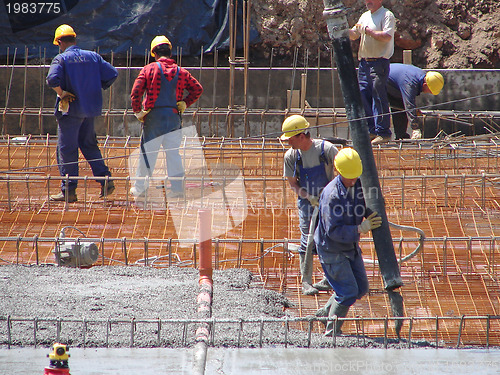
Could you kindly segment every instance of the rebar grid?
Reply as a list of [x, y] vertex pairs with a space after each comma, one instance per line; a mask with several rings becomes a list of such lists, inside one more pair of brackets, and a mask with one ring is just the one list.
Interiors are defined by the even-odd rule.
[[[426, 234], [424, 251], [400, 266], [405, 285], [402, 289], [408, 321], [403, 331], [405, 335], [451, 345], [455, 343], [488, 345], [498, 339], [494, 332], [484, 337], [485, 323], [468, 323], [469, 316], [497, 316], [499, 312], [498, 278], [500, 203], [498, 156], [498, 143], [493, 137], [490, 141], [430, 142], [390, 144], [374, 149], [389, 219], [393, 223], [420, 227]], [[71, 204], [48, 202], [48, 194], [58, 191], [60, 180], [55, 164], [55, 138], [47, 137], [9, 138], [0, 141], [0, 169], [5, 172], [0, 180], [0, 263], [37, 264], [54, 263], [53, 249], [62, 241], [59, 232], [63, 226], [74, 226], [85, 233], [85, 239], [98, 244], [100, 255], [98, 265], [131, 265], [196, 267], [197, 248], [193, 234], [177, 233], [172, 212], [179, 209], [183, 213], [180, 231], [189, 230], [201, 202], [164, 202], [162, 184], [167, 187], [168, 179], [158, 179], [160, 205], [151, 196], [151, 203], [137, 207], [127, 193], [131, 182], [126, 161], [138, 144], [137, 137], [108, 137], [101, 139], [101, 149], [112, 171], [117, 189], [109, 199], [98, 199], [99, 185], [95, 183], [86, 162], [82, 160], [77, 202]], [[234, 200], [231, 205], [248, 208], [245, 220], [238, 226], [224, 223], [223, 235], [213, 240], [215, 269], [246, 267], [259, 277], [264, 285], [283, 292], [297, 307], [290, 311], [300, 317], [313, 314], [329, 297], [328, 292], [309, 298], [301, 295], [297, 256], [287, 250], [287, 244], [298, 242], [298, 222], [295, 198], [282, 175], [282, 162], [287, 146], [276, 139], [235, 139], [202, 137], [200, 141], [207, 172], [229, 165], [240, 171], [245, 188], [245, 199]], [[371, 293], [353, 306], [350, 317], [365, 317], [360, 323], [346, 322], [346, 329], [352, 332], [362, 328], [367, 334], [386, 335], [388, 323], [378, 318], [392, 315], [376, 263], [367, 263]], [[187, 197], [199, 197], [216, 189], [229, 189], [221, 175], [204, 174], [189, 165], [200, 166], [200, 153], [183, 152], [186, 165]], [[394, 246], [399, 259], [411, 253], [417, 245], [418, 237], [393, 229]], [[367, 262], [376, 258], [371, 239], [362, 239], [361, 245]], [[204, 204], [215, 207], [214, 216], [226, 215], [218, 203], [207, 199]], [[307, 331], [310, 323], [299, 321], [288, 326]], [[322, 276], [321, 266], [315, 259], [314, 278], [317, 282]], [[65, 240], [82, 240], [70, 231]], [[314, 322], [313, 329], [319, 333], [322, 326]]]
[[[433, 341], [436, 336], [430, 332], [435, 328], [433, 319], [441, 320], [437, 342], [447, 346], [457, 342], [474, 345], [486, 345], [484, 324], [479, 322], [471, 323], [474, 328], [460, 333], [457, 317], [482, 315], [496, 316], [500, 307], [500, 295], [498, 286], [499, 274], [495, 259], [499, 257], [498, 248], [492, 246], [499, 238], [470, 237], [454, 238], [426, 238], [426, 252], [401, 265], [401, 273], [404, 283], [402, 294], [405, 299], [405, 315], [408, 319], [427, 320], [403, 329], [403, 335]], [[234, 267], [243, 267], [251, 270], [268, 287], [281, 291], [299, 308], [291, 310], [292, 314], [302, 318], [311, 315], [329, 299], [329, 292], [313, 297], [302, 297], [297, 255], [285, 250], [283, 244], [297, 242], [285, 238], [280, 242], [275, 240], [213, 239], [214, 261], [217, 269], [226, 269]], [[100, 247], [101, 258], [98, 263], [109, 265], [117, 264], [144, 265], [159, 267], [175, 266], [196, 267], [196, 241], [192, 240], [189, 248], [183, 250], [176, 239], [157, 240], [150, 238], [141, 240], [96, 238], [85, 238], [85, 241], [95, 241]], [[363, 317], [364, 334], [377, 337], [386, 334], [387, 327], [380, 317], [391, 316], [389, 303], [378, 268], [375, 264], [367, 264], [370, 287], [369, 294], [353, 306], [351, 313], [355, 317]], [[15, 243], [21, 255], [26, 253], [26, 247], [32, 251], [46, 247], [54, 248], [57, 241], [74, 241], [76, 238], [0, 238], [0, 242], [8, 247], [7, 242]], [[394, 238], [396, 251], [402, 255], [412, 250], [417, 239]], [[363, 239], [361, 244], [365, 259], [374, 259], [375, 253], [371, 239]], [[321, 268], [315, 259], [314, 278], [318, 282], [322, 277]], [[500, 333], [492, 331], [488, 336], [489, 344], [500, 339]], [[298, 322], [296, 329], [308, 330], [306, 322]], [[353, 333], [359, 326], [346, 324], [346, 329]], [[314, 331], [320, 333], [322, 325], [314, 323]], [[443, 321], [455, 317], [455, 323]], [[471, 245], [472, 255], [465, 251]], [[46, 262], [52, 258], [47, 254]], [[30, 263], [19, 260], [21, 264]], [[5, 253], [1, 250], [2, 260]], [[112, 255], [120, 259], [111, 259]], [[32, 254], [31, 259], [38, 258]]]
[[[89, 347], [142, 347], [182, 347], [191, 346], [196, 342], [195, 327], [200, 324], [209, 324], [211, 333], [210, 346], [235, 347], [265, 347], [278, 345], [304, 347], [337, 347], [337, 340], [335, 336], [326, 340], [319, 336], [315, 326], [327, 318], [306, 317], [298, 318], [289, 317], [283, 318], [228, 319], [215, 318], [207, 319], [152, 319], [144, 318], [95, 320], [54, 318], [31, 318], [7, 316], [0, 318], [0, 342], [8, 348], [12, 346], [43, 346], [50, 345], [54, 342], [71, 342], [72, 346]], [[455, 347], [480, 345], [487, 347], [500, 345], [497, 333], [500, 327], [500, 316], [485, 315], [481, 316], [442, 317], [426, 317], [338, 318], [344, 321], [344, 327], [352, 327], [352, 336], [357, 337], [357, 346], [363, 347], [368, 346], [369, 337], [374, 334], [383, 339], [383, 344], [387, 348], [390, 342], [392, 347], [409, 348], [422, 345], [422, 341], [427, 341], [426, 346], [437, 347]], [[404, 331], [399, 339], [392, 328], [396, 320], [403, 321]], [[217, 331], [234, 332], [234, 339], [222, 341], [217, 338]], [[16, 331], [33, 332], [32, 338], [21, 342], [16, 337]], [[126, 343], [117, 338], [121, 332], [129, 332], [129, 338]], [[273, 336], [266, 335], [266, 328], [272, 332]], [[151, 338], [155, 338], [156, 344], [151, 344]], [[469, 336], [476, 337], [471, 343]], [[427, 327], [423, 332], [419, 327]], [[301, 325], [306, 328], [297, 330]], [[293, 331], [293, 335], [288, 334]]]
[[[468, 209], [472, 206], [490, 217], [499, 208], [500, 196], [500, 173], [495, 174], [423, 176], [393, 176], [381, 178], [382, 191], [388, 205], [402, 209], [419, 207], [423, 210], [458, 209]], [[99, 198], [100, 186], [95, 181], [105, 181], [107, 178], [95, 178], [88, 174], [74, 179], [79, 181], [78, 195], [79, 201], [69, 205], [59, 202], [50, 202], [49, 196], [59, 191], [61, 182], [66, 177], [32, 174], [8, 174], [0, 177], [0, 208], [9, 211], [33, 211], [40, 212], [52, 209], [77, 210], [89, 211], [97, 208], [106, 209], [136, 209], [133, 198], [127, 194], [132, 185], [131, 177], [113, 177], [117, 190], [114, 195], [105, 199]], [[280, 177], [238, 177], [241, 183], [232, 187], [228, 185], [231, 177], [203, 176], [186, 174], [184, 180], [187, 186], [185, 199], [181, 203], [185, 209], [194, 209], [205, 196], [204, 205], [217, 204], [209, 198], [211, 194], [218, 191], [235, 194], [244, 187], [245, 196], [241, 200], [230, 202], [231, 206], [250, 209], [267, 208], [277, 211], [295, 207], [295, 198], [290, 190], [286, 178]], [[166, 199], [164, 186], [168, 188], [170, 182], [168, 178], [148, 179], [154, 186], [141, 208], [160, 210], [163, 205], [163, 211], [168, 204], [176, 204]]]
[[[473, 206], [485, 212], [499, 207], [499, 179], [498, 144], [493, 140], [484, 144], [463, 145], [451, 153], [438, 149], [419, 146], [376, 148], [375, 153], [380, 172], [383, 191], [389, 204], [403, 208], [419, 206], [423, 209], [430, 207], [464, 208]], [[239, 202], [252, 208], [261, 207], [276, 209], [295, 207], [295, 198], [289, 188], [286, 179], [282, 177], [282, 158], [287, 147], [278, 140], [255, 140], [202, 138], [201, 147], [194, 151], [193, 141], [187, 137], [181, 152], [185, 160], [187, 191], [196, 196], [211, 191], [203, 189], [207, 184], [225, 189], [228, 176], [224, 175], [230, 166], [233, 174], [239, 171], [246, 190], [247, 202]], [[58, 176], [55, 159], [55, 144], [50, 137], [40, 138], [27, 137], [19, 144], [9, 138], [0, 150], [0, 168], [4, 172], [0, 177], [0, 205], [9, 210], [33, 210], [50, 209], [54, 204], [47, 200], [51, 192], [58, 191], [62, 177]], [[109, 201], [95, 200], [99, 189], [86, 162], [80, 159], [80, 202], [71, 206], [86, 210], [101, 205], [107, 208], [111, 205], [130, 208], [133, 203], [127, 193], [131, 185], [128, 169], [129, 157], [138, 144], [138, 139], [129, 137], [120, 139], [108, 137], [102, 140], [102, 149], [118, 186], [117, 192]], [[164, 177], [155, 177], [160, 188], [168, 185], [168, 179], [163, 181]], [[200, 165], [204, 165], [207, 170], [200, 170]]]
[[[497, 173], [500, 168], [500, 139], [492, 136], [481, 141], [469, 137], [443, 140], [425, 140], [413, 142], [397, 142], [381, 145], [374, 148], [374, 153], [381, 176], [414, 175], [443, 175]], [[245, 176], [282, 176], [282, 157], [289, 146], [277, 138], [231, 138], [203, 137], [199, 138], [185, 137], [180, 151], [186, 160], [200, 155], [193, 151], [201, 149], [195, 145], [200, 145], [205, 158], [215, 160], [219, 163], [239, 165]], [[43, 137], [30, 135], [26, 136], [7, 137], [0, 140], [0, 171], [14, 173], [46, 172], [45, 169], [57, 166], [56, 153], [57, 138], [48, 135]], [[99, 138], [103, 156], [113, 169], [124, 170], [128, 168], [127, 162], [131, 154], [139, 145], [139, 137], [111, 137]], [[80, 163], [82, 168], [86, 168], [86, 162], [81, 158]]]

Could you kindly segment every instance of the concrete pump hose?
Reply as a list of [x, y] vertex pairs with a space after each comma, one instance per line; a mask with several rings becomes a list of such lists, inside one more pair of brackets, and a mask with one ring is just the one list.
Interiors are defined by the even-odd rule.
[[[425, 235], [424, 231], [419, 228], [410, 226], [400, 225], [390, 222], [389, 223], [390, 227], [404, 231], [411, 231], [415, 232], [419, 234], [419, 243], [413, 252], [400, 259], [398, 259], [398, 263], [402, 263], [414, 257], [423, 250], [424, 245]], [[368, 259], [364, 259], [364, 262], [370, 264], [378, 264], [377, 260]]]

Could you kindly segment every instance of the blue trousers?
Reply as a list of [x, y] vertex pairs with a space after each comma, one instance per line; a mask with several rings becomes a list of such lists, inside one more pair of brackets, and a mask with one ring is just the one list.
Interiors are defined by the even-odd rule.
[[369, 289], [369, 284], [360, 248], [349, 252], [342, 252], [335, 255], [335, 261], [332, 263], [321, 263], [326, 277], [335, 292], [335, 300], [340, 304], [347, 306], [353, 305], [357, 299], [359, 299], [367, 293]]
[[[61, 191], [74, 191], [77, 187], [78, 181], [70, 178], [79, 175], [79, 169], [78, 158], [80, 149], [83, 155], [90, 165], [94, 176], [102, 177], [111, 176], [111, 174], [103, 159], [97, 143], [97, 139], [94, 127], [94, 117], [82, 118], [69, 116], [65, 115], [58, 118], [58, 132], [57, 159], [60, 175], [64, 176], [68, 175], [70, 177], [68, 187], [66, 184], [66, 180], [62, 180], [61, 187]], [[99, 184], [104, 185], [105, 181], [100, 179]]]
[[390, 64], [388, 59], [378, 59], [375, 61], [367, 61], [363, 59], [359, 61], [358, 76], [360, 91], [370, 133], [386, 137], [391, 135], [390, 124], [390, 113], [386, 87], [390, 68]]

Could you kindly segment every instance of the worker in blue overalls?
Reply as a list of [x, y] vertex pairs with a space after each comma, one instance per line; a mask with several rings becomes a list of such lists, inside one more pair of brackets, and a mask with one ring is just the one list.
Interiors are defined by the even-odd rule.
[[[111, 174], [103, 159], [98, 146], [94, 125], [94, 118], [101, 115], [102, 109], [102, 90], [110, 87], [117, 77], [119, 72], [98, 54], [92, 51], [83, 50], [76, 46], [76, 33], [70, 25], [61, 25], [56, 29], [53, 43], [58, 46], [62, 52], [53, 59], [46, 79], [47, 83], [58, 95], [55, 108], [55, 115], [58, 122], [58, 133], [57, 156], [58, 165], [61, 176], [69, 176], [69, 181], [62, 180], [60, 193], [50, 196], [50, 200], [73, 202], [77, 201], [76, 191], [78, 180], [71, 178], [79, 175], [78, 149], [80, 149], [85, 158], [89, 162], [94, 176], [105, 177]], [[115, 189], [114, 181], [107, 179], [98, 179], [101, 186], [100, 197], [104, 197], [112, 193]]]
[[318, 222], [314, 235], [314, 239], [321, 265], [330, 284], [335, 292], [330, 298], [322, 309], [318, 310], [315, 316], [325, 316], [329, 318], [326, 324], [325, 336], [340, 335], [343, 321], [335, 318], [345, 318], [351, 306], [368, 292], [369, 284], [359, 244], [360, 234], [364, 234], [381, 226], [382, 218], [375, 212], [366, 207], [362, 186], [359, 178], [364, 170], [358, 152], [348, 146], [338, 152], [334, 160], [334, 166], [338, 174], [322, 191], [319, 201], [319, 213]]
[[147, 65], [142, 69], [135, 81], [131, 94], [132, 106], [135, 115], [143, 124], [141, 140], [141, 152], [136, 173], [136, 179], [130, 192], [136, 200], [145, 197], [148, 187], [144, 178], [148, 176], [152, 178], [160, 147], [164, 149], [166, 156], [167, 172], [170, 183], [170, 192], [166, 195], [173, 198], [184, 196], [184, 185], [183, 181], [184, 169], [179, 150], [182, 137], [180, 114], [200, 97], [203, 89], [197, 80], [185, 69], [178, 66], [171, 57], [171, 43], [165, 36], [161, 35], [154, 38], [151, 43], [151, 55], [155, 58], [155, 62]]
[[308, 129], [310, 123], [301, 115], [292, 115], [284, 120], [282, 127], [283, 132], [281, 139], [286, 140], [291, 147], [284, 155], [284, 175], [287, 179], [291, 188], [298, 196], [297, 203], [299, 214], [299, 226], [301, 234], [299, 252], [300, 265], [302, 280], [302, 292], [306, 295], [312, 295], [317, 294], [319, 290], [331, 290], [328, 280], [324, 279], [312, 286], [312, 263], [306, 261], [306, 250], [309, 237], [310, 225], [314, 209], [318, 204], [319, 196], [322, 190], [333, 178], [333, 161], [338, 150], [332, 143], [324, 140], [312, 138]]
[[425, 72], [425, 71], [413, 65], [395, 63], [390, 65], [390, 70], [387, 83], [387, 91], [389, 103], [392, 111], [392, 119], [395, 135], [395, 139], [406, 139], [411, 137], [407, 132], [408, 124], [410, 124], [412, 131], [411, 139], [422, 139], [422, 119], [421, 111], [417, 109], [416, 98], [422, 93], [436, 95], [440, 93], [444, 85], [444, 79], [440, 72], [432, 71]]

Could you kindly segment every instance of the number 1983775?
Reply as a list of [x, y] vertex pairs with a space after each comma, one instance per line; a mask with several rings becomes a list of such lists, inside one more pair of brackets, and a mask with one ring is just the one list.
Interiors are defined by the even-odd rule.
[[60, 2], [10, 2], [5, 4], [7, 13], [12, 14], [57, 14], [61, 13]]

